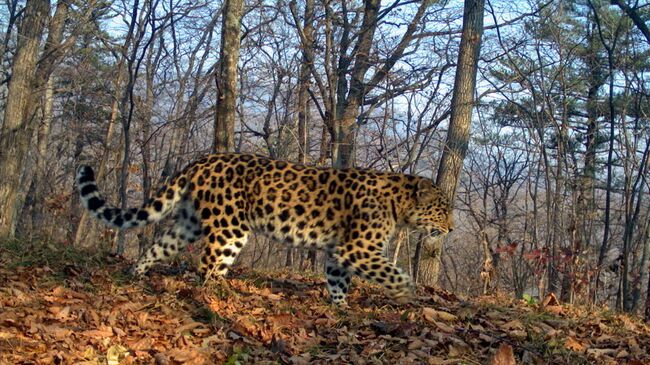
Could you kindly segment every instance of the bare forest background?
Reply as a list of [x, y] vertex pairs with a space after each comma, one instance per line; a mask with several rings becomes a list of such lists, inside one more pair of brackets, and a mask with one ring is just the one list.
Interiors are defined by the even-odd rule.
[[[420, 282], [468, 295], [500, 291], [519, 297], [541, 297], [552, 291], [565, 302], [604, 305], [650, 317], [650, 29], [650, 4], [637, 0], [490, 1], [334, 0], [269, 1], [103, 0], [4, 0], [0, 8], [0, 237], [53, 244], [103, 248], [134, 258], [156, 236], [156, 227], [120, 234], [94, 222], [83, 212], [73, 188], [74, 171], [81, 162], [95, 166], [100, 186], [111, 202], [123, 206], [141, 204], [156, 186], [193, 159], [213, 151], [249, 152], [318, 166], [359, 167], [416, 174], [433, 178], [454, 198], [456, 229], [444, 242], [422, 242], [416, 233], [403, 232], [388, 246], [389, 256]], [[258, 268], [320, 269], [323, 257], [257, 236], [241, 255], [240, 264]]]

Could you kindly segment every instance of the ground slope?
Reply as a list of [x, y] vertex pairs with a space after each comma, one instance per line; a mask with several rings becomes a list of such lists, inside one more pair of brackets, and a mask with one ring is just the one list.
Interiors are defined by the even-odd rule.
[[327, 303], [322, 277], [285, 272], [265, 273], [236, 269], [230, 280], [202, 285], [193, 273], [181, 270], [153, 273], [149, 281], [133, 282], [123, 273], [127, 265], [98, 254], [91, 254], [45, 245], [22, 245], [14, 242], [0, 245], [0, 364], [214, 364], [265, 364], [357, 363], [380, 364], [510, 364], [515, 363], [537, 364], [624, 363], [637, 365], [650, 363], [650, 326], [636, 319], [603, 311], [593, 311], [561, 305], [551, 299], [546, 306], [498, 297], [485, 297], [463, 300], [451, 294], [427, 288], [419, 290], [417, 302], [403, 306], [393, 306], [380, 289], [359, 281], [355, 283], [348, 310], [337, 309]]

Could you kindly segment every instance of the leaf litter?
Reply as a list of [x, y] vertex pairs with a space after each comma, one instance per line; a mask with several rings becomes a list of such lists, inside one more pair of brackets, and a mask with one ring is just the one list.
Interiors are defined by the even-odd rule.
[[504, 297], [461, 298], [448, 292], [431, 288], [420, 288], [416, 301], [407, 305], [395, 306], [378, 287], [357, 280], [350, 294], [348, 309], [340, 309], [328, 304], [322, 278], [283, 271], [268, 273], [239, 269], [227, 280], [203, 283], [191, 271], [175, 275], [153, 274], [147, 281], [131, 282], [119, 276], [128, 265], [116, 262], [90, 268], [76, 267], [75, 271], [53, 269], [47, 266], [35, 267], [16, 266], [0, 251], [0, 364], [272, 364], [356, 363], [361, 364], [487, 364], [498, 365], [521, 364], [650, 364], [650, 326], [637, 318], [601, 310], [593, 310], [561, 304], [555, 296], [536, 304]]

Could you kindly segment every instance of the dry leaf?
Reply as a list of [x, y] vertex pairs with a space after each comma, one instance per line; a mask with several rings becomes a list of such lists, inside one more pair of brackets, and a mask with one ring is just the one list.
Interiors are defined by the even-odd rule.
[[407, 347], [410, 350], [416, 350], [421, 348], [425, 346], [424, 342], [423, 342], [417, 338], [411, 339]]
[[183, 333], [191, 330], [195, 328], [203, 325], [202, 323], [198, 322], [191, 322], [182, 326], [177, 329], [177, 332], [182, 334]]
[[173, 349], [165, 353], [169, 358], [182, 363], [187, 363], [191, 361], [195, 361], [203, 356], [197, 350], [193, 349]]
[[290, 327], [294, 318], [293, 316], [287, 313], [283, 313], [285, 314], [272, 315], [267, 317], [268, 320], [273, 326], [276, 330], [283, 328]]
[[504, 331], [519, 330], [521, 330], [525, 328], [523, 324], [520, 320], [513, 320], [508, 322], [507, 322], [500, 326]]
[[448, 322], [457, 321], [458, 317], [454, 315], [444, 311], [439, 311], [432, 308], [425, 307], [422, 310], [423, 317], [429, 322], [433, 322], [436, 320], [440, 320]]
[[647, 363], [641, 361], [636, 359], [630, 359], [629, 361], [628, 359], [627, 365], [647, 365]]
[[508, 336], [509, 334], [511, 337], [521, 341], [526, 340], [528, 337], [528, 333], [524, 330], [513, 330], [508, 332]]
[[552, 305], [548, 306], [545, 306], [544, 309], [547, 312], [559, 315], [563, 313], [564, 312], [564, 308], [562, 306], [556, 305]]
[[134, 343], [130, 345], [130, 348], [134, 350], [146, 350], [151, 348], [152, 346], [152, 341], [150, 337], [144, 337]]
[[544, 307], [549, 306], [556, 306], [560, 305], [560, 303], [554, 293], [549, 293], [542, 302], [542, 306]]
[[430, 365], [439, 365], [456, 364], [458, 363], [458, 359], [450, 359], [432, 356], [431, 356], [427, 358], [427, 364]]
[[586, 354], [591, 356], [597, 359], [602, 357], [605, 356], [614, 356], [616, 353], [616, 349], [602, 348], [590, 348], [586, 350]]
[[568, 337], [565, 342], [565, 348], [575, 352], [577, 352], [581, 353], [585, 351], [587, 347], [584, 344], [572, 337]]
[[447, 323], [436, 321], [431, 321], [437, 328], [443, 332], [447, 333], [451, 333], [455, 332], [454, 327], [451, 326], [446, 324]]
[[[64, 363], [96, 364], [99, 360], [123, 365], [148, 364], [274, 363], [299, 364], [321, 363], [458, 364], [464, 363], [513, 364], [517, 355], [521, 364], [566, 363], [567, 352], [571, 351], [570, 360], [579, 363], [627, 364], [636, 365], [650, 363], [646, 344], [650, 342], [650, 328], [633, 317], [604, 315], [593, 309], [564, 307], [551, 295], [542, 310], [561, 312], [563, 319], [538, 318], [529, 306], [502, 296], [489, 296], [461, 300], [449, 294], [435, 294], [435, 289], [425, 288], [416, 308], [413, 303], [400, 310], [390, 305], [381, 289], [358, 282], [349, 296], [350, 308], [343, 312], [323, 300], [325, 291], [320, 278], [305, 278], [298, 274], [285, 271], [266, 274], [255, 273], [254, 283], [243, 269], [234, 269], [233, 278], [211, 287], [189, 285], [195, 274], [162, 276], [153, 274], [160, 290], [151, 292], [151, 286], [114, 284], [111, 268], [96, 268], [88, 278], [93, 289], [93, 295], [85, 295], [86, 282], [76, 283], [72, 277], [66, 285], [53, 288], [51, 280], [42, 280], [52, 272], [6, 266], [0, 247], [0, 277], [4, 278], [0, 292], [0, 364], [42, 363], [47, 364], [57, 361]], [[542, 339], [554, 350], [537, 353], [538, 343]]]
[[58, 339], [64, 339], [69, 337], [72, 333], [71, 329], [63, 328], [55, 325], [52, 325], [48, 326], [44, 326], [43, 329], [47, 334], [49, 334]]
[[294, 365], [307, 365], [311, 363], [311, 356], [308, 352], [304, 354], [291, 356], [289, 359], [289, 362]]
[[490, 365], [515, 365], [516, 363], [514, 356], [513, 348], [507, 344], [501, 344], [490, 362]]
[[630, 354], [627, 350], [623, 349], [621, 349], [615, 356], [617, 359], [626, 358], [630, 356]]
[[107, 365], [120, 365], [120, 360], [128, 355], [128, 350], [124, 347], [120, 345], [114, 345], [107, 349], [106, 355]]
[[88, 337], [99, 338], [103, 338], [112, 337], [113, 335], [113, 330], [111, 327], [107, 326], [102, 326], [98, 329], [93, 330], [89, 330], [81, 332], [81, 335]]
[[623, 327], [627, 330], [631, 332], [637, 332], [637, 326], [629, 317], [625, 315], [622, 315], [618, 317], [623, 324]]

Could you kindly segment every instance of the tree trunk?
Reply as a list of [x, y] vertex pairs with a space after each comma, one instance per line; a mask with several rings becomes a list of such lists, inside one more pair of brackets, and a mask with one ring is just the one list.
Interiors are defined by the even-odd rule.
[[[643, 247], [641, 257], [639, 261], [639, 267], [640, 279], [638, 285], [636, 285], [633, 291], [631, 303], [632, 311], [636, 311], [641, 295], [642, 288], [648, 278], [650, 269], [649, 265], [650, 263], [650, 222], [645, 222], [645, 228], [643, 230], [643, 234], [640, 235], [640, 243]], [[650, 159], [646, 159], [646, 165], [650, 167]], [[650, 213], [650, 211], [647, 211], [646, 216]], [[639, 200], [642, 198], [639, 195]]]
[[[309, 65], [309, 58], [308, 54], [311, 50], [304, 50], [300, 69], [298, 99], [298, 162], [305, 164], [309, 161], [309, 123], [310, 119], [309, 98], [309, 89], [311, 82], [311, 73]], [[314, 0], [306, 0], [305, 4], [304, 21], [303, 30], [306, 41], [303, 47], [313, 47], [313, 36], [314, 28], [313, 24], [314, 14]], [[316, 253], [315, 249], [309, 249], [309, 258], [313, 269], [316, 265]]]
[[15, 233], [17, 218], [21, 205], [17, 198], [19, 193], [24, 158], [28, 150], [36, 123], [36, 115], [28, 114], [29, 104], [33, 99], [35, 77], [41, 39], [46, 22], [49, 17], [50, 5], [49, 0], [28, 0], [25, 6], [24, 17], [19, 29], [17, 49], [12, 68], [12, 77], [9, 84], [2, 131], [0, 135], [0, 183], [0, 237], [13, 237]]
[[236, 109], [238, 74], [238, 64], [240, 49], [240, 31], [243, 12], [243, 0], [226, 0], [223, 7], [223, 16], [220, 57], [218, 71], [215, 75], [218, 94], [216, 104], [214, 127], [214, 136], [212, 148], [212, 152], [234, 151], [234, 128], [236, 117]]
[[53, 117], [52, 113], [53, 101], [53, 82], [51, 78], [48, 81], [44, 95], [42, 116], [43, 116], [37, 132], [37, 144], [36, 167], [32, 184], [34, 188], [33, 197], [33, 203], [30, 209], [31, 231], [36, 227], [43, 227], [44, 219], [44, 199], [46, 191], [47, 157], [47, 150], [51, 125]]
[[650, 276], [648, 276], [648, 281], [646, 294], [647, 294], [645, 306], [644, 317], [646, 322], [650, 322]]
[[[451, 114], [446, 142], [438, 171], [436, 183], [444, 191], [452, 205], [467, 149], [474, 101], [477, 67], [483, 29], [484, 0], [465, 0], [462, 33], [456, 72], [454, 88], [452, 97]], [[419, 269], [427, 275], [420, 275], [422, 284], [435, 285], [438, 281], [443, 240], [442, 238], [433, 238], [430, 243], [418, 242], [419, 249], [426, 251], [422, 256]]]
[[[104, 139], [105, 143], [105, 147], [101, 158], [98, 164], [97, 169], [96, 181], [101, 182], [106, 174], [107, 169], [107, 165], [110, 159], [111, 155], [116, 149], [113, 145], [113, 141], [116, 131], [119, 108], [119, 95], [124, 77], [124, 69], [125, 63], [123, 58], [117, 65], [116, 76], [113, 83], [113, 89], [115, 93], [111, 106], [111, 113]], [[76, 228], [74, 238], [74, 246], [79, 247], [86, 236], [88, 226], [91, 221], [88, 210], [84, 209], [79, 222]]]
[[[308, 92], [311, 83], [308, 52], [312, 51], [310, 50], [303, 50], [302, 62], [300, 68], [298, 100], [298, 135], [299, 141], [298, 161], [303, 164], [306, 163], [309, 155], [309, 136], [308, 132], [309, 108], [309, 96]], [[306, 0], [305, 4], [304, 21], [303, 30], [306, 41], [303, 47], [313, 47], [313, 35], [314, 29], [313, 25], [314, 11], [314, 0]]]
[[[161, 48], [158, 49], [158, 53], [154, 55], [154, 49], [152, 46], [148, 51], [146, 67], [145, 94], [145, 98], [139, 114], [139, 119], [141, 123], [141, 143], [140, 147], [142, 160], [142, 194], [143, 204], [146, 203], [151, 195], [152, 184], [151, 159], [151, 130], [154, 102], [154, 78], [155, 70], [158, 65]], [[154, 226], [148, 226], [138, 234], [138, 252], [139, 256], [144, 253], [149, 244], [153, 239], [155, 230]]]
[[[32, 101], [28, 104], [32, 107], [26, 111], [35, 115], [40, 106], [42, 117], [36, 133], [36, 167], [32, 176], [25, 181], [25, 185], [34, 184], [34, 191], [32, 213], [29, 219], [36, 218], [32, 223], [34, 227], [40, 226], [38, 221], [42, 219], [45, 182], [47, 149], [49, 142], [50, 129], [53, 117], [52, 112], [54, 94], [53, 81], [51, 76], [56, 61], [62, 54], [64, 50], [61, 44], [65, 22], [68, 17], [69, 6], [67, 1], [59, 1], [54, 15], [49, 25], [48, 35], [43, 54], [36, 71], [33, 89]], [[23, 202], [19, 201], [19, 205]]]
[[[641, 4], [637, 7], [632, 8], [623, 0], [610, 0], [611, 4], [616, 5], [630, 17], [634, 23], [644, 36], [650, 45], [650, 29], [637, 10], [641, 7]], [[639, 2], [640, 4], [644, 2]]]
[[377, 19], [381, 2], [378, 0], [364, 0], [364, 16], [361, 27], [362, 30], [359, 36], [359, 40], [356, 46], [356, 53], [355, 62], [350, 75], [350, 86], [349, 91], [340, 114], [335, 117], [335, 139], [332, 144], [332, 155], [334, 168], [344, 168], [354, 166], [354, 149], [356, 133], [358, 125], [357, 121], [360, 111], [359, 109], [362, 103], [367, 90], [364, 81], [365, 76], [370, 66], [370, 53], [375, 32], [377, 25]]
[[611, 225], [611, 207], [613, 184], [613, 168], [615, 133], [616, 110], [614, 99], [614, 85], [615, 59], [614, 50], [616, 49], [617, 37], [609, 44], [602, 32], [598, 11], [589, 1], [589, 4], [592, 8], [596, 25], [599, 33], [599, 39], [607, 51], [608, 69], [608, 110], [609, 134], [606, 180], [605, 209], [603, 237], [602, 238], [598, 259], [594, 294], [597, 294], [601, 271], [607, 253], [609, 249]]
[[[137, 0], [133, 3], [132, 10], [132, 14], [127, 34], [122, 49], [126, 59], [126, 67], [128, 71], [128, 81], [125, 89], [120, 99], [119, 109], [123, 135], [123, 143], [122, 150], [123, 154], [119, 177], [119, 191], [120, 209], [124, 210], [128, 207], [127, 184], [128, 175], [129, 175], [131, 140], [131, 129], [135, 108], [134, 92], [137, 78], [139, 74], [139, 69], [147, 47], [152, 43], [145, 44], [142, 56], [138, 57], [141, 42], [144, 38], [146, 26], [150, 22], [155, 10], [150, 7], [155, 4], [145, 2], [140, 10], [140, 2]], [[125, 233], [123, 229], [118, 232], [116, 243], [117, 243], [116, 254], [122, 256], [125, 250]]]
[[598, 107], [598, 94], [605, 82], [605, 77], [603, 74], [603, 66], [598, 54], [598, 50], [603, 47], [599, 45], [595, 32], [595, 28], [590, 30], [588, 54], [584, 57], [590, 71], [589, 74], [587, 100], [587, 130], [585, 144], [585, 152], [583, 172], [581, 179], [577, 211], [581, 214], [578, 238], [584, 246], [590, 246], [592, 240], [593, 230], [592, 224], [595, 214], [595, 206], [594, 202], [595, 192], [596, 170], [596, 153], [598, 145], [598, 132], [599, 128], [598, 123], [599, 112]]
[[[644, 243], [643, 244], [643, 258], [641, 261], [641, 277], [640, 286], [644, 285], [647, 280], [646, 296], [645, 307], [645, 311], [644, 316], [646, 321], [650, 322], [650, 274], [647, 273], [650, 271], [650, 223], [647, 223], [646, 226]], [[634, 298], [632, 302], [636, 302], [637, 298]], [[640, 298], [640, 289], [638, 295]]]

